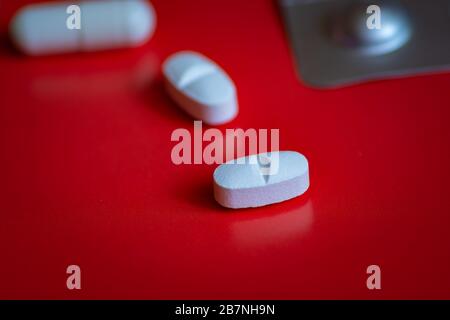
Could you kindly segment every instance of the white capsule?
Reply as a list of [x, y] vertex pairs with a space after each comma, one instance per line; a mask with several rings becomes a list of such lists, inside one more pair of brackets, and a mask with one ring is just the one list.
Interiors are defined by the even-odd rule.
[[309, 188], [309, 176], [308, 161], [302, 154], [291, 151], [281, 151], [267, 154], [254, 155], [233, 160], [219, 166], [214, 173], [214, 194], [216, 201], [224, 207], [233, 208], [238, 208], [257, 207], [280, 202], [296, 197], [304, 193]]
[[[141, 0], [95, 0], [78, 2], [77, 6], [73, 6], [74, 2], [60, 2], [28, 5], [21, 9], [13, 18], [10, 24], [10, 34], [13, 41], [24, 53], [31, 55], [39, 55], [86, 51], [91, 51], [139, 46], [146, 42], [153, 34], [156, 24], [156, 16], [153, 8], [149, 2]], [[68, 19], [79, 19], [80, 24], [75, 28], [71, 28]], [[78, 6], [79, 10], [74, 11]]]
[[164, 62], [163, 68], [163, 72], [166, 82], [166, 87], [169, 94], [176, 103], [189, 114], [195, 118], [203, 121], [208, 124], [214, 125], [223, 124], [230, 121], [235, 118], [238, 112], [238, 106], [235, 85], [228, 75], [215, 63], [206, 57], [196, 52], [185, 51], [174, 54]]

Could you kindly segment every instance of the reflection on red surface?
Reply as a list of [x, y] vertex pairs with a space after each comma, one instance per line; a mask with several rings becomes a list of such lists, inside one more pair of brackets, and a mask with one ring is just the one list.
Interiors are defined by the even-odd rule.
[[61, 74], [59, 67], [52, 74], [52, 65], [41, 74], [37, 75], [30, 80], [31, 84], [31, 93], [38, 99], [49, 100], [62, 99], [74, 99], [82, 101], [96, 99], [107, 99], [116, 94], [134, 92], [144, 90], [150, 85], [159, 70], [159, 62], [156, 56], [152, 53], [147, 53], [143, 57], [139, 57], [132, 67], [122, 66], [99, 71], [95, 70], [87, 70], [83, 72], [72, 70]]
[[297, 208], [292, 208], [287, 211], [283, 210], [271, 216], [248, 218], [244, 220], [235, 221], [230, 227], [231, 237], [237, 246], [242, 246], [254, 248], [263, 248], [272, 245], [278, 245], [290, 240], [297, 240], [310, 231], [313, 223], [313, 206], [310, 199], [306, 203]]

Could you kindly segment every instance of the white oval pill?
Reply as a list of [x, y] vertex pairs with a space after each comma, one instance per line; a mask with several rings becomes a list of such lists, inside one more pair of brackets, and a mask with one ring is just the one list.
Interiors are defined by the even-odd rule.
[[290, 151], [281, 151], [267, 154], [254, 155], [229, 161], [219, 166], [214, 173], [214, 194], [216, 201], [224, 207], [233, 208], [238, 208], [257, 207], [284, 201], [298, 196], [304, 193], [309, 187], [309, 171], [307, 159], [301, 153]]
[[198, 53], [189, 51], [182, 51], [171, 56], [163, 63], [163, 73], [166, 81], [166, 87], [169, 94], [176, 103], [189, 114], [195, 118], [212, 125], [223, 124], [230, 121], [235, 118], [238, 112], [238, 106], [235, 85], [228, 75], [215, 63], [206, 57]]
[[[38, 55], [85, 51], [90, 51], [138, 46], [146, 42], [153, 34], [156, 24], [156, 16], [153, 8], [149, 2], [142, 0], [95, 0], [78, 2], [78, 11], [72, 2], [63, 2], [36, 4], [25, 6], [15, 15], [10, 24], [10, 34], [13, 41], [24, 53], [31, 55]], [[74, 27], [68, 22], [79, 18], [80, 24]]]

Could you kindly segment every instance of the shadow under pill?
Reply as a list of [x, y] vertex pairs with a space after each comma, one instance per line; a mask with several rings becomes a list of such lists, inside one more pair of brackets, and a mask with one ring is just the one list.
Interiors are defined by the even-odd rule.
[[[205, 182], [200, 176], [199, 178], [194, 181], [184, 181], [181, 179], [177, 179], [178, 183], [175, 185], [175, 189], [171, 193], [177, 202], [183, 202], [198, 208], [199, 212], [203, 211], [210, 214], [212, 209], [216, 213], [231, 213], [230, 209], [225, 208], [221, 206], [215, 201], [213, 191], [213, 184], [212, 179]], [[187, 184], [189, 187], [187, 188]]]
[[0, 36], [0, 57], [16, 58], [20, 58], [21, 54], [15, 47], [13, 43], [7, 33], [1, 33]]
[[170, 97], [166, 91], [164, 81], [160, 75], [158, 75], [157, 79], [141, 89], [140, 91], [143, 98], [146, 103], [151, 110], [157, 112], [161, 116], [168, 119], [170, 121], [174, 121], [174, 119], [179, 119], [185, 122], [187, 127], [191, 126], [194, 119], [181, 109]]

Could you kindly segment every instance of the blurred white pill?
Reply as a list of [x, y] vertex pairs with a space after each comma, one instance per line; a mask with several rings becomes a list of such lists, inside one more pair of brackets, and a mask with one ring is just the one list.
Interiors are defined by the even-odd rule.
[[307, 159], [301, 153], [290, 151], [280, 151], [267, 154], [254, 155], [229, 161], [219, 166], [215, 171], [213, 175], [214, 179], [214, 194], [216, 201], [224, 207], [233, 208], [238, 208], [257, 207], [284, 201], [298, 196], [304, 193], [309, 187], [309, 171]]
[[223, 69], [220, 68], [217, 64], [206, 57], [198, 53], [189, 51], [182, 51], [171, 56], [163, 63], [163, 72], [166, 82], [166, 87], [169, 94], [176, 103], [189, 114], [195, 118], [203, 121], [208, 124], [213, 125], [223, 124], [228, 122], [235, 118], [238, 112], [238, 105], [235, 86], [233, 82]]
[[[139, 46], [146, 42], [152, 35], [156, 26], [156, 17], [154, 9], [148, 1], [140, 0], [94, 0], [76, 2], [72, 1], [68, 2], [54, 2], [28, 5], [19, 10], [10, 23], [10, 35], [14, 43], [25, 53], [31, 55], [40, 55], [73, 52], [101, 50]], [[80, 18], [79, 28], [71, 28], [68, 19], [72, 19], [74, 14]]]

